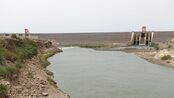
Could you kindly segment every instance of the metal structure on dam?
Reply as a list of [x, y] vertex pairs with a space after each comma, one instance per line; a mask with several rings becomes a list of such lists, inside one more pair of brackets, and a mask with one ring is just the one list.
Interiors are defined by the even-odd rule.
[[142, 30], [141, 32], [132, 32], [131, 39], [131, 45], [145, 45], [147, 46], [151, 45], [152, 42], [154, 37], [154, 32], [146, 31], [146, 26], [144, 26], [143, 25]]

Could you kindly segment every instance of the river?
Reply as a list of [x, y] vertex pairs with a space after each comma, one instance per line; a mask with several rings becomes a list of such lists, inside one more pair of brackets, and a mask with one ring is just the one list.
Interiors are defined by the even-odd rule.
[[55, 55], [49, 59], [51, 65], [47, 68], [53, 72], [54, 72], [54, 76], [55, 80], [58, 84], [58, 87], [71, 96], [71, 98], [174, 98], [174, 69], [150, 63], [143, 59], [136, 56], [135, 55], [117, 51], [96, 51], [92, 49], [78, 48], [63, 48], [63, 52]]

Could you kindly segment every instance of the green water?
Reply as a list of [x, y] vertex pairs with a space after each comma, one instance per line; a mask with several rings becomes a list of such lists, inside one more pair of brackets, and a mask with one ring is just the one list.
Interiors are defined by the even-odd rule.
[[64, 49], [62, 53], [58, 54], [48, 59], [51, 63], [48, 69], [54, 72], [55, 79], [58, 83], [58, 87], [67, 93], [73, 98], [174, 98], [174, 69], [152, 64], [132, 54], [128, 54], [123, 52], [113, 51], [96, 51], [91, 49], [77, 48], [70, 48], [68, 49]]

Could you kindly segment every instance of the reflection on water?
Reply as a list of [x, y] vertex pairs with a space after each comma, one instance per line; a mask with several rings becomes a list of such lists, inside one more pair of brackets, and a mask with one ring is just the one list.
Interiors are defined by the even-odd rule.
[[64, 49], [64, 52], [56, 55], [48, 59], [51, 63], [48, 69], [54, 72], [55, 79], [58, 83], [58, 85], [61, 89], [70, 94], [71, 98], [173, 98], [174, 94], [174, 69], [163, 67], [158, 65], [152, 64], [134, 55], [116, 51], [96, 51], [91, 49], [77, 48], [73, 48], [69, 49]]

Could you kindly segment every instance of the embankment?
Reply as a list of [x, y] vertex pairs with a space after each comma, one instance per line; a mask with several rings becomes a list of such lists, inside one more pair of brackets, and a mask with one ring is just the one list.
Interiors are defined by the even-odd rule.
[[[57, 53], [62, 51], [51, 44], [51, 42], [39, 40], [35, 40], [33, 41], [28, 39], [24, 41], [25, 40], [19, 39], [1, 39], [1, 45], [2, 45], [0, 53], [2, 60], [0, 66], [0, 94], [1, 98], [69, 98], [69, 95], [61, 91], [57, 84], [53, 79], [53, 73], [47, 70], [46, 67], [50, 64], [47, 60], [47, 58]], [[11, 51], [11, 46], [13, 46], [13, 48]], [[15, 67], [20, 64], [21, 66]], [[37, 51], [34, 51], [36, 47]], [[16, 71], [12, 70], [15, 69]], [[25, 51], [22, 50], [24, 49]], [[25, 53], [24, 55], [22, 54]], [[16, 57], [15, 59], [13, 58]], [[6, 69], [8, 70], [3, 70]]]

